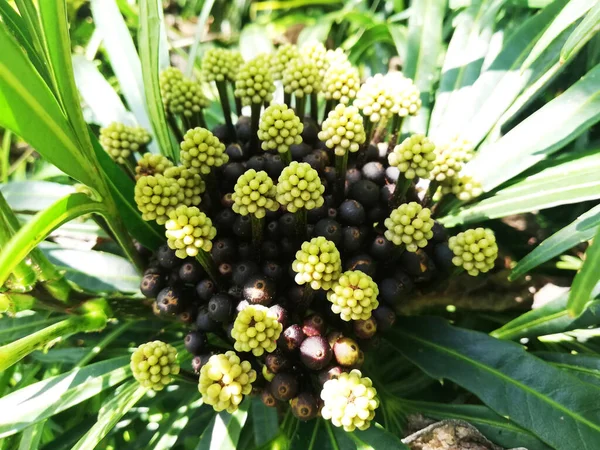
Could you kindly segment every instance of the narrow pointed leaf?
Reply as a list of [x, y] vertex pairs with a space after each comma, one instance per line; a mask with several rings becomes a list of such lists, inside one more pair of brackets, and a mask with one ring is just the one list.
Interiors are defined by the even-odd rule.
[[[488, 406], [500, 415], [507, 416], [520, 426], [532, 432], [549, 445], [557, 450], [592, 449], [590, 444], [600, 439], [600, 406], [596, 401], [596, 391], [591, 386], [527, 353], [520, 345], [495, 339], [483, 333], [452, 327], [445, 320], [437, 318], [414, 318], [398, 320], [397, 327], [389, 332], [389, 341], [397, 350], [431, 376], [438, 379], [448, 379], [467, 389], [477, 396]], [[561, 423], [560, 433], [556, 433], [556, 423]]]
[[238, 410], [231, 414], [223, 411], [217, 414], [214, 419], [202, 435], [201, 439], [197, 447], [198, 450], [236, 450], [242, 429], [244, 426], [248, 416], [248, 411], [250, 407], [250, 399], [245, 399], [239, 406]]
[[278, 418], [276, 409], [267, 406], [258, 398], [252, 398], [251, 411], [253, 431], [254, 431], [254, 444], [258, 447], [266, 443], [275, 437], [278, 431]]
[[169, 450], [173, 448], [177, 441], [180, 433], [188, 424], [191, 416], [194, 410], [203, 404], [202, 400], [198, 400], [187, 397], [175, 410], [170, 412], [167, 420], [163, 420], [150, 442], [147, 448], [150, 450]]
[[0, 321], [0, 344], [11, 342], [34, 332], [39, 329], [44, 328], [68, 317], [60, 315], [49, 318], [47, 313], [43, 313], [31, 311], [24, 311], [13, 317], [3, 317]]
[[581, 315], [590, 301], [590, 297], [594, 288], [598, 283], [600, 279], [600, 272], [598, 269], [600, 266], [600, 227], [598, 227], [593, 241], [586, 251], [584, 264], [582, 268], [575, 277], [570, 293], [567, 305], [567, 310], [572, 317], [577, 317]]
[[552, 363], [558, 367], [565, 370], [584, 381], [595, 385], [600, 389], [600, 357], [596, 355], [578, 354], [551, 352], [536, 352], [536, 356]]
[[357, 450], [376, 450], [384, 448], [391, 448], [403, 450], [409, 450], [409, 447], [401, 442], [399, 438], [376, 424], [372, 424], [368, 429], [363, 431], [357, 430], [348, 435], [350, 438], [356, 445]]
[[566, 62], [584, 46], [598, 31], [600, 24], [600, 3], [596, 3], [573, 32], [565, 44], [560, 54], [561, 62]]

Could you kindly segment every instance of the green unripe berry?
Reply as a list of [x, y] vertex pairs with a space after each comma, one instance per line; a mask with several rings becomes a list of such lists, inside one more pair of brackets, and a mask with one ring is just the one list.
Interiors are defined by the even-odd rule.
[[309, 283], [312, 289], [330, 289], [334, 282], [336, 282], [340, 276], [342, 267], [340, 254], [334, 243], [328, 240], [324, 236], [320, 236], [303, 243], [300, 250], [297, 251], [292, 267], [293, 271], [296, 272], [295, 280], [298, 285]]
[[397, 145], [394, 149], [388, 156], [388, 161], [391, 166], [396, 166], [406, 179], [411, 180], [416, 177], [427, 178], [434, 167], [434, 160], [436, 159], [435, 146], [425, 135], [419, 134], [415, 134], [405, 139], [401, 144]]
[[329, 67], [323, 76], [322, 89], [326, 100], [333, 100], [340, 103], [347, 104], [356, 97], [360, 84], [360, 79], [358, 69], [354, 67], [348, 62], [342, 62], [338, 63], [330, 63]]
[[240, 52], [222, 48], [212, 48], [206, 51], [202, 59], [201, 70], [201, 76], [204, 81], [209, 82], [213, 81], [217, 82], [230, 81], [235, 81], [239, 67], [243, 64], [243, 59]]
[[274, 80], [282, 80], [283, 72], [290, 62], [292, 60], [300, 56], [300, 52], [297, 46], [292, 44], [284, 44], [279, 46], [276, 51], [271, 58], [271, 72]]
[[450, 238], [448, 244], [455, 256], [452, 260], [453, 264], [466, 270], [469, 275], [476, 276], [480, 273], [485, 273], [494, 267], [494, 263], [498, 255], [498, 248], [495, 236], [492, 230], [480, 227], [468, 230]]
[[271, 353], [277, 348], [277, 342], [282, 330], [282, 325], [277, 319], [277, 315], [267, 307], [260, 305], [250, 305], [239, 312], [235, 320], [231, 334], [235, 341], [234, 348], [238, 351], [247, 352], [251, 352], [256, 356], [261, 356], [264, 352]]
[[332, 286], [330, 291], [327, 294], [327, 298], [332, 304], [331, 308], [334, 313], [339, 314], [343, 321], [358, 320], [365, 320], [371, 317], [371, 312], [379, 306], [377, 298], [379, 291], [378, 286], [369, 275], [357, 270], [344, 272]]
[[232, 208], [236, 213], [244, 216], [251, 214], [260, 219], [266, 216], [266, 210], [275, 211], [280, 207], [275, 199], [276, 195], [276, 188], [272, 180], [265, 171], [261, 171], [257, 172], [253, 169], [249, 169], [239, 177], [234, 188], [234, 192], [232, 196], [233, 203]]
[[394, 100], [393, 90], [390, 85], [389, 80], [385, 78], [382, 74], [376, 74], [365, 81], [358, 91], [354, 103], [355, 106], [359, 108], [364, 116], [374, 123], [381, 120], [385, 121], [393, 115], [392, 109], [394, 108]]
[[303, 124], [293, 110], [284, 104], [272, 104], [265, 110], [260, 119], [258, 132], [258, 136], [261, 141], [261, 148], [266, 151], [271, 150], [276, 150], [280, 153], [286, 153], [291, 145], [303, 143], [301, 135], [304, 128]]
[[224, 354], [218, 354], [211, 356], [209, 360], [200, 368], [200, 373], [198, 389], [202, 396], [204, 403], [213, 406], [213, 409], [218, 412], [225, 410], [230, 413], [235, 412], [243, 399], [244, 395], [249, 395], [252, 391], [252, 384], [256, 379], [257, 375], [255, 370], [252, 369], [250, 362], [246, 361], [241, 361], [238, 355], [234, 351], [229, 351]]
[[177, 361], [177, 350], [172, 346], [168, 344], [157, 340], [140, 345], [131, 356], [130, 365], [134, 378], [143, 386], [158, 391], [162, 390], [166, 385], [172, 382], [172, 375], [177, 375], [181, 369]]
[[407, 251], [411, 252], [415, 252], [420, 248], [424, 248], [429, 240], [433, 237], [433, 230], [434, 221], [431, 217], [431, 212], [428, 208], [424, 208], [416, 202], [412, 202], [401, 205], [392, 211], [389, 218], [385, 219], [384, 225], [387, 229], [385, 232], [385, 238], [397, 245], [405, 245]]
[[193, 168], [199, 170], [200, 174], [207, 174], [211, 172], [212, 167], [219, 167], [228, 162], [229, 158], [225, 151], [225, 147], [216, 136], [214, 136], [208, 129], [198, 127], [189, 130], [185, 133], [184, 138], [180, 145], [181, 150], [180, 155], [183, 165], [188, 168]]
[[309, 210], [322, 206], [324, 202], [323, 193], [325, 189], [321, 182], [317, 171], [311, 167], [308, 163], [301, 163], [294, 161], [284, 168], [278, 180], [277, 189], [277, 200], [281, 205], [285, 206], [288, 211], [293, 213], [303, 208]]
[[321, 80], [318, 67], [311, 59], [300, 57], [291, 59], [283, 71], [282, 78], [285, 93], [294, 95], [300, 98], [318, 92], [320, 88]]
[[331, 421], [334, 426], [341, 427], [348, 432], [352, 432], [357, 428], [361, 430], [366, 430], [375, 416], [375, 411], [379, 404], [376, 390], [373, 386], [371, 379], [363, 376], [359, 370], [355, 369], [348, 373], [342, 372], [337, 378], [326, 381], [321, 392], [321, 397], [324, 403], [321, 413], [323, 418]]
[[329, 66], [328, 52], [323, 44], [319, 42], [311, 42], [303, 45], [300, 49], [300, 56], [310, 61], [317, 69], [317, 74], [320, 80], [322, 79], [325, 73]]
[[136, 174], [136, 180], [139, 180], [140, 177], [147, 175], [152, 175], [159, 174], [164, 175], [165, 170], [173, 166], [173, 163], [166, 157], [162, 155], [149, 153], [145, 153], [140, 160], [138, 160], [135, 170]]
[[150, 136], [147, 131], [140, 127], [130, 127], [120, 123], [114, 122], [105, 127], [100, 129], [100, 142], [105, 150], [113, 160], [120, 164], [125, 164], [126, 160], [134, 153], [138, 151], [150, 141]]
[[168, 246], [175, 251], [177, 257], [183, 259], [187, 257], [195, 257], [202, 250], [209, 253], [212, 248], [212, 240], [216, 235], [216, 228], [212, 226], [212, 220], [196, 207], [188, 207], [184, 205], [180, 205], [175, 209], [170, 211], [168, 215], [169, 219], [165, 224], [167, 241]]
[[140, 212], [142, 213], [142, 218], [147, 221], [154, 220], [160, 225], [164, 224], [168, 218], [168, 214], [184, 200], [184, 194], [177, 181], [171, 178], [167, 178], [160, 174], [140, 176], [136, 183], [134, 193], [134, 199]]
[[164, 106], [167, 111], [174, 115], [182, 115], [187, 117], [191, 117], [195, 114], [200, 112], [202, 108], [208, 107], [208, 102], [202, 91], [202, 86], [198, 82], [191, 80], [186, 77], [177, 69], [171, 67], [161, 73], [160, 82], [161, 94]]
[[183, 199], [182, 204], [189, 206], [198, 206], [201, 202], [201, 194], [205, 192], [206, 187], [204, 182], [200, 176], [197, 169], [193, 168], [186, 168], [182, 166], [173, 167], [167, 168], [164, 173], [165, 177], [174, 179], [179, 185], [183, 194]]
[[464, 163], [468, 162], [471, 158], [473, 153], [473, 147], [468, 141], [455, 138], [440, 146], [436, 146], [435, 152], [436, 158], [434, 162], [434, 166], [430, 174], [430, 179], [438, 182], [447, 186], [452, 186], [452, 179], [457, 178], [463, 167]]
[[365, 131], [362, 117], [355, 106], [347, 106], [343, 104], [338, 104], [335, 109], [329, 112], [327, 119], [322, 123], [322, 131], [318, 133], [318, 138], [323, 141], [328, 148], [333, 149], [337, 156], [342, 156], [347, 152], [357, 152], [366, 139]]
[[271, 73], [269, 69], [268, 56], [264, 55], [260, 55], [241, 66], [236, 78], [234, 95], [242, 100], [243, 105], [260, 104], [271, 101], [275, 87]]
[[399, 72], [390, 72], [385, 76], [387, 79], [390, 86], [394, 103], [391, 109], [392, 113], [404, 118], [409, 115], [417, 115], [417, 114], [421, 107], [422, 103], [419, 90], [413, 83], [411, 79], [405, 77]]

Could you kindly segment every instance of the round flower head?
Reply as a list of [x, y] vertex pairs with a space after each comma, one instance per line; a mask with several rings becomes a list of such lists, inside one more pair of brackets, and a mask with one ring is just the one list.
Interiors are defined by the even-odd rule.
[[391, 90], [394, 101], [394, 103], [391, 109], [392, 113], [404, 117], [417, 114], [421, 107], [422, 103], [419, 90], [414, 84], [411, 79], [405, 77], [399, 72], [389, 72], [385, 77]]
[[411, 202], [401, 205], [392, 211], [389, 218], [385, 219], [384, 225], [387, 229], [384, 234], [387, 239], [397, 245], [405, 245], [408, 252], [415, 252], [420, 248], [424, 248], [433, 236], [432, 228], [435, 222], [431, 217], [431, 212], [428, 208], [424, 208], [416, 202]]
[[162, 155], [149, 153], [145, 153], [138, 161], [135, 169], [136, 175], [136, 181], [142, 176], [149, 175], [164, 174], [165, 170], [173, 166], [173, 163], [166, 157]]
[[295, 212], [302, 208], [309, 210], [322, 206], [324, 202], [323, 194], [324, 188], [319, 177], [318, 172], [307, 163], [301, 163], [294, 161], [284, 168], [278, 180], [277, 189], [277, 201], [282, 205], [284, 205], [289, 212]]
[[332, 303], [331, 309], [334, 313], [339, 314], [344, 321], [357, 320], [365, 320], [371, 317], [372, 310], [376, 309], [379, 305], [377, 298], [379, 291], [378, 286], [369, 275], [357, 270], [344, 272], [332, 286], [327, 295], [328, 300]]
[[165, 108], [170, 113], [176, 115], [180, 114], [190, 118], [195, 114], [200, 112], [202, 108], [208, 106], [208, 102], [203, 93], [200, 83], [189, 79], [181, 74], [180, 70], [173, 68], [169, 68], [162, 72], [160, 79], [161, 94]]
[[177, 181], [171, 178], [167, 178], [160, 174], [140, 176], [136, 183], [134, 193], [134, 199], [142, 215], [143, 220], [149, 221], [154, 220], [160, 225], [166, 223], [169, 213], [184, 200], [184, 194]]
[[392, 116], [395, 99], [390, 85], [382, 74], [376, 74], [365, 81], [356, 94], [354, 105], [359, 108], [364, 116], [368, 118], [371, 122], [377, 122], [381, 120], [386, 120]]
[[391, 166], [396, 166], [406, 179], [410, 180], [416, 177], [427, 178], [434, 167], [434, 162], [436, 155], [434, 152], [435, 146], [427, 137], [421, 134], [415, 134], [405, 139], [401, 144], [397, 145], [394, 149], [388, 156], [388, 161]]
[[340, 254], [334, 243], [328, 240], [324, 236], [319, 236], [305, 242], [301, 245], [301, 249], [296, 252], [295, 259], [292, 264], [292, 269], [296, 273], [295, 280], [298, 285], [309, 283], [312, 289], [330, 289], [334, 282], [336, 282], [340, 276], [342, 267]]
[[284, 69], [286, 68], [290, 61], [300, 56], [299, 50], [297, 46], [292, 44], [284, 44], [279, 46], [276, 51], [271, 58], [271, 72], [274, 80], [281, 80], [282, 78]]
[[494, 267], [494, 263], [498, 255], [498, 248], [493, 230], [480, 228], [470, 229], [450, 238], [448, 244], [455, 256], [452, 260], [453, 264], [466, 270], [469, 275], [476, 276], [480, 273], [485, 273]]
[[362, 377], [362, 373], [356, 369], [348, 373], [343, 372], [336, 378], [326, 381], [321, 392], [321, 398], [324, 403], [321, 414], [324, 419], [330, 420], [334, 426], [341, 427], [348, 432], [352, 432], [357, 428], [361, 430], [366, 430], [375, 416], [375, 411], [379, 404], [376, 390], [373, 386], [370, 378]]
[[206, 51], [202, 59], [201, 72], [201, 76], [204, 81], [209, 82], [213, 81], [217, 82], [230, 81], [235, 81], [238, 68], [243, 64], [243, 59], [239, 52], [222, 48], [212, 48]]
[[216, 136], [214, 136], [208, 129], [197, 127], [187, 131], [180, 145], [181, 150], [180, 155], [183, 165], [188, 168], [194, 168], [199, 170], [200, 174], [207, 174], [211, 172], [212, 167], [219, 167], [228, 162], [229, 158], [225, 151], [225, 147]]
[[333, 100], [340, 103], [347, 104], [356, 97], [360, 84], [360, 79], [358, 69], [354, 67], [348, 62], [341, 62], [337, 63], [330, 63], [329, 67], [323, 76], [322, 89], [326, 100]]
[[322, 43], [318, 42], [314, 42], [305, 44], [300, 48], [300, 52], [301, 56], [311, 61], [317, 67], [319, 79], [322, 79], [325, 73], [329, 66], [327, 51], [325, 47]]
[[200, 204], [201, 200], [201, 194], [205, 192], [206, 187], [197, 170], [193, 168], [186, 168], [182, 166], [181, 166], [167, 168], [164, 173], [165, 177], [174, 179], [179, 185], [183, 194], [183, 199], [182, 204], [188, 206], [196, 206]]
[[161, 72], [159, 79], [159, 83], [161, 94], [162, 99], [165, 109], [169, 110], [170, 101], [172, 97], [173, 90], [177, 85], [184, 80], [184, 76], [182, 72], [178, 69], [174, 67], [169, 67]]
[[460, 201], [468, 201], [481, 195], [483, 192], [480, 182], [472, 176], [466, 173], [462, 173], [457, 176], [449, 180], [448, 185], [442, 185], [442, 193], [446, 194], [453, 193]]
[[338, 104], [334, 110], [330, 111], [327, 118], [322, 125], [322, 131], [318, 133], [318, 138], [325, 143], [327, 147], [334, 150], [337, 156], [343, 156], [347, 151], [356, 152], [359, 150], [361, 144], [365, 142], [366, 137], [362, 117], [355, 106], [347, 106], [343, 104]]
[[138, 151], [150, 141], [150, 136], [142, 127], [130, 127], [120, 123], [114, 122], [100, 130], [100, 142], [106, 151], [113, 160], [120, 164], [125, 164], [126, 161], [133, 153]]
[[241, 360], [234, 351], [229, 351], [224, 354], [220, 354], [212, 355], [206, 363], [201, 367], [198, 388], [202, 396], [204, 403], [213, 406], [213, 409], [218, 412], [225, 410], [230, 413], [235, 412], [243, 399], [243, 395], [249, 395], [252, 391], [252, 384], [256, 379], [256, 371], [252, 369], [250, 362]]
[[212, 220], [208, 217], [196, 207], [189, 207], [182, 205], [170, 211], [168, 215], [169, 219], [165, 224], [167, 241], [168, 246], [175, 251], [177, 257], [183, 259], [189, 256], [194, 257], [202, 250], [208, 253], [212, 248], [212, 240], [216, 235], [216, 228], [212, 226]]
[[277, 346], [277, 342], [282, 330], [282, 324], [278, 322], [276, 313], [264, 306], [260, 305], [249, 305], [238, 313], [233, 325], [231, 335], [235, 341], [234, 346], [235, 350], [243, 352], [251, 352], [256, 356], [260, 356], [265, 352], [269, 353], [274, 351]]
[[303, 124], [293, 110], [284, 104], [271, 104], [263, 113], [260, 120], [258, 132], [258, 137], [262, 141], [261, 146], [264, 151], [276, 150], [280, 153], [286, 153], [291, 145], [302, 143]]
[[158, 391], [162, 390], [166, 385], [172, 382], [172, 375], [177, 375], [181, 369], [177, 361], [177, 351], [173, 346], [157, 340], [140, 345], [131, 356], [130, 365], [134, 378], [143, 386]]
[[321, 80], [318, 67], [313, 60], [303, 57], [297, 57], [288, 62], [282, 73], [282, 79], [284, 90], [287, 94], [293, 94], [297, 97], [303, 97], [318, 92], [320, 88]]
[[268, 63], [266, 60], [267, 56], [260, 55], [241, 66], [236, 78], [234, 95], [242, 100], [243, 105], [260, 104], [271, 101], [275, 87]]
[[239, 177], [234, 188], [234, 192], [232, 196], [233, 203], [232, 208], [235, 212], [243, 216], [251, 214], [260, 219], [266, 216], [266, 210], [275, 211], [280, 207], [275, 199], [276, 193], [276, 188], [272, 180], [265, 171], [257, 171], [253, 169], [249, 169]]
[[430, 179], [446, 185], [451, 185], [452, 179], [457, 178], [464, 164], [471, 159], [473, 152], [473, 147], [468, 141], [455, 138], [440, 146], [436, 146], [435, 152], [436, 156], [434, 163], [434, 167], [430, 174]]

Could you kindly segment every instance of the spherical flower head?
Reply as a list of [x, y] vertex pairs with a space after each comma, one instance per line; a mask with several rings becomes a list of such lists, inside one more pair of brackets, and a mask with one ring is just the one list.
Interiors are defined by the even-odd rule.
[[331, 309], [335, 313], [340, 315], [341, 319], [345, 321], [356, 320], [366, 320], [371, 317], [372, 310], [376, 309], [379, 305], [377, 298], [379, 291], [378, 286], [369, 275], [357, 270], [344, 272], [332, 286], [327, 295], [328, 300], [332, 303]]
[[479, 227], [474, 229], [470, 229], [450, 238], [448, 244], [455, 256], [452, 260], [453, 264], [466, 270], [469, 275], [476, 276], [480, 273], [485, 273], [494, 267], [494, 263], [498, 255], [498, 248], [495, 236], [492, 230]]
[[269, 57], [260, 55], [241, 66], [236, 78], [234, 95], [242, 100], [243, 105], [260, 104], [271, 101], [275, 87], [268, 63], [265, 59]]
[[253, 169], [249, 169], [239, 177], [234, 188], [234, 192], [232, 196], [233, 203], [232, 208], [235, 212], [243, 216], [251, 214], [260, 219], [265, 217], [267, 210], [271, 211], [275, 211], [280, 207], [275, 199], [276, 195], [276, 188], [272, 180], [265, 171], [257, 171]]
[[201, 83], [185, 78], [175, 85], [174, 85], [167, 97], [168, 101], [167, 108], [169, 112], [175, 115], [180, 114], [186, 117], [190, 118], [199, 113], [202, 109], [208, 106], [208, 102], [202, 91]]
[[363, 376], [359, 370], [355, 369], [348, 373], [343, 372], [336, 378], [326, 381], [321, 392], [321, 398], [324, 403], [321, 414], [323, 418], [331, 421], [334, 426], [341, 427], [348, 432], [352, 432], [357, 428], [361, 430], [366, 430], [375, 416], [375, 411], [379, 404], [376, 390], [373, 386], [371, 379]]
[[158, 173], [154, 175], [145, 175], [138, 178], [134, 190], [134, 199], [140, 212], [142, 213], [142, 218], [147, 221], [154, 220], [160, 225], [165, 224], [168, 218], [168, 214], [178, 205], [184, 201], [184, 194], [175, 179], [167, 178]]
[[184, 138], [180, 145], [181, 150], [180, 155], [183, 165], [188, 168], [193, 168], [198, 170], [200, 174], [207, 174], [211, 172], [212, 167], [219, 167], [228, 162], [229, 157], [225, 152], [225, 147], [223, 143], [207, 129], [199, 127], [189, 130], [185, 133]]
[[184, 259], [187, 257], [195, 257], [200, 251], [209, 252], [212, 248], [212, 240], [216, 235], [216, 229], [212, 224], [212, 220], [196, 207], [188, 207], [183, 204], [168, 213], [169, 220], [165, 223], [167, 242], [168, 246], [175, 251], [177, 257]]
[[201, 194], [205, 192], [206, 187], [204, 182], [200, 176], [197, 169], [193, 168], [186, 168], [182, 166], [173, 167], [167, 168], [164, 173], [165, 177], [174, 179], [179, 185], [183, 194], [183, 199], [182, 204], [188, 206], [198, 206], [201, 202]]
[[177, 361], [177, 351], [173, 346], [158, 340], [140, 345], [131, 356], [130, 365], [134, 378], [143, 386], [158, 391], [162, 390], [166, 385], [172, 382], [172, 375], [177, 375], [181, 369]]
[[311, 288], [315, 290], [320, 289], [329, 290], [332, 286], [339, 278], [342, 270], [340, 253], [333, 242], [328, 240], [324, 236], [319, 236], [305, 242], [301, 245], [301, 249], [296, 252], [295, 259], [292, 264], [292, 269], [296, 273], [295, 280], [298, 285], [309, 283]]
[[408, 252], [415, 252], [420, 248], [424, 248], [433, 236], [432, 229], [435, 221], [431, 218], [431, 212], [428, 208], [424, 208], [419, 204], [415, 202], [409, 202], [401, 205], [392, 211], [389, 218], [385, 219], [384, 225], [387, 229], [384, 234], [387, 239], [398, 246], [404, 244]]
[[304, 129], [303, 124], [293, 110], [284, 104], [271, 104], [263, 113], [260, 119], [259, 128], [257, 133], [260, 140], [262, 149], [266, 151], [271, 150], [276, 150], [280, 153], [286, 153], [291, 145], [303, 143], [301, 135]]
[[421, 107], [422, 103], [419, 90], [414, 84], [411, 79], [403, 76], [401, 72], [390, 72], [384, 76], [390, 88], [394, 101], [394, 103], [391, 109], [392, 113], [404, 117], [411, 115], [417, 115]]
[[483, 191], [481, 184], [476, 178], [466, 173], [460, 173], [459, 175], [449, 180], [448, 185], [442, 185], [442, 193], [447, 194], [454, 194], [460, 201], [469, 201], [481, 195]]
[[312, 42], [303, 45], [300, 49], [300, 53], [303, 58], [307, 59], [313, 63], [316, 67], [318, 72], [319, 79], [322, 79], [325, 73], [329, 66], [329, 62], [326, 48], [322, 43], [318, 42]]
[[278, 180], [277, 189], [277, 200], [280, 204], [285, 206], [288, 212], [295, 212], [302, 208], [309, 210], [322, 206], [324, 202], [323, 194], [324, 188], [319, 177], [318, 172], [307, 163], [301, 163], [294, 161], [284, 168]]
[[419, 134], [415, 134], [405, 139], [401, 144], [397, 145], [394, 149], [388, 156], [388, 161], [390, 165], [398, 168], [405, 178], [410, 180], [416, 177], [427, 178], [434, 167], [434, 161], [436, 157], [435, 151], [435, 145], [425, 135]]
[[271, 63], [271, 72], [274, 80], [281, 80], [283, 76], [283, 72], [285, 68], [286, 68], [290, 61], [300, 56], [299, 50], [297, 46], [292, 44], [283, 44], [277, 48], [276, 52], [272, 55], [270, 65]]
[[453, 178], [457, 178], [462, 169], [464, 164], [470, 160], [473, 154], [473, 148], [469, 141], [455, 138], [440, 146], [436, 146], [435, 152], [436, 156], [434, 163], [434, 167], [430, 174], [430, 179], [451, 187]]
[[178, 84], [184, 80], [184, 76], [182, 72], [178, 69], [174, 67], [169, 67], [161, 72], [159, 79], [159, 84], [163, 103], [166, 109], [168, 109], [173, 90]]
[[265, 352], [269, 353], [273, 352], [277, 346], [277, 342], [282, 330], [282, 325], [278, 320], [277, 314], [265, 306], [259, 305], [249, 305], [237, 314], [231, 333], [234, 340], [234, 349], [241, 352], [251, 352], [256, 356], [262, 356]]
[[199, 383], [198, 388], [202, 396], [204, 403], [213, 406], [213, 409], [218, 412], [225, 410], [230, 413], [235, 412], [243, 399], [243, 395], [249, 395], [252, 391], [252, 384], [256, 379], [257, 375], [255, 370], [252, 369], [250, 362], [246, 361], [241, 361], [238, 355], [234, 351], [229, 351], [224, 354], [220, 354], [212, 355], [200, 370]]
[[355, 106], [347, 106], [343, 104], [338, 104], [335, 109], [329, 112], [327, 119], [322, 123], [322, 131], [319, 132], [318, 136], [321, 141], [324, 141], [326, 146], [334, 151], [337, 156], [342, 156], [347, 152], [357, 152], [366, 139], [362, 116], [359, 111]]
[[145, 153], [140, 159], [137, 163], [135, 170], [136, 174], [136, 180], [139, 180], [140, 177], [147, 175], [164, 174], [165, 170], [174, 165], [168, 158], [164, 156], [159, 154]]
[[359, 70], [346, 61], [338, 63], [330, 63], [329, 67], [323, 76], [322, 89], [326, 100], [333, 100], [340, 103], [347, 104], [356, 97], [360, 84]]
[[235, 81], [238, 68], [243, 64], [243, 59], [239, 52], [222, 48], [212, 48], [206, 51], [202, 59], [201, 72], [201, 76], [204, 81], [209, 82], [213, 81], [217, 82], [230, 81]]
[[114, 122], [105, 127], [100, 129], [100, 142], [105, 150], [113, 160], [120, 164], [125, 164], [126, 161], [133, 153], [138, 151], [150, 141], [150, 136], [142, 127], [130, 127], [120, 123]]
[[289, 61], [282, 74], [282, 80], [285, 93], [289, 94], [293, 94], [297, 97], [303, 97], [319, 91], [321, 83], [321, 79], [319, 75], [319, 70], [316, 64], [310, 59], [302, 57], [298, 57]]
[[355, 106], [359, 108], [364, 116], [374, 123], [381, 120], [385, 121], [390, 118], [393, 114], [392, 110], [394, 105], [394, 95], [389, 83], [385, 79], [383, 74], [376, 74], [365, 81], [358, 91], [354, 103]]

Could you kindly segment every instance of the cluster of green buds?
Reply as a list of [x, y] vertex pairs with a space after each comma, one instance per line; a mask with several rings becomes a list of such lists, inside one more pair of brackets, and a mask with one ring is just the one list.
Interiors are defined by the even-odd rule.
[[296, 283], [301, 285], [307, 283], [313, 290], [322, 289], [329, 290], [335, 282], [339, 279], [341, 272], [341, 257], [339, 252], [334, 243], [328, 240], [324, 236], [320, 236], [303, 243], [300, 250], [297, 251], [296, 258], [292, 264], [292, 269], [296, 274], [295, 279]]
[[245, 352], [251, 352], [256, 356], [261, 356], [264, 352], [271, 353], [276, 349], [278, 339], [282, 330], [282, 324], [278, 322], [276, 314], [264, 306], [258, 305], [249, 305], [239, 312], [234, 323], [231, 334], [235, 342], [234, 347], [236, 351]]
[[300, 52], [297, 46], [292, 44], [283, 44], [277, 48], [271, 59], [271, 72], [274, 80], [281, 80], [285, 69], [291, 61], [299, 57], [300, 57]]
[[300, 119], [291, 108], [284, 104], [271, 104], [263, 113], [261, 117], [258, 132], [258, 138], [262, 141], [261, 146], [264, 151], [275, 150], [282, 155], [287, 155], [285, 158], [286, 162], [291, 162], [291, 158], [288, 153], [291, 145], [302, 143], [302, 134], [304, 127]]
[[375, 123], [382, 121], [387, 121], [393, 114], [392, 110], [395, 104], [395, 100], [393, 92], [387, 79], [381, 74], [376, 74], [365, 81], [360, 88], [357, 93], [354, 105], [360, 109], [362, 113], [370, 122]]
[[173, 167], [173, 163], [165, 156], [151, 153], [145, 153], [138, 161], [135, 170], [135, 177], [137, 181], [142, 176], [159, 174], [163, 175], [168, 168]]
[[265, 217], [267, 211], [275, 211], [280, 207], [275, 199], [276, 195], [276, 188], [272, 180], [265, 171], [261, 171], [257, 172], [253, 169], [249, 169], [239, 177], [234, 189], [232, 197], [233, 203], [232, 207], [233, 211], [243, 216], [251, 214], [260, 220]]
[[275, 88], [272, 75], [269, 69], [268, 60], [265, 56], [259, 56], [247, 62], [241, 66], [237, 74], [235, 85], [235, 96], [241, 100], [243, 105], [261, 105], [266, 102], [270, 102]]
[[400, 246], [404, 245], [407, 251], [411, 252], [415, 252], [420, 248], [424, 248], [429, 240], [433, 237], [433, 229], [434, 222], [431, 216], [431, 212], [428, 208], [424, 208], [419, 204], [414, 202], [401, 205], [392, 211], [389, 218], [385, 219], [384, 225], [387, 229], [385, 233], [385, 237], [396, 245]]
[[201, 77], [204, 82], [214, 82], [218, 83], [227, 81], [232, 82], [236, 81], [238, 71], [243, 62], [241, 54], [237, 51], [221, 48], [211, 48], [206, 51], [203, 56], [201, 66]]
[[225, 147], [214, 134], [205, 128], [198, 127], [186, 131], [184, 138], [180, 145], [180, 157], [184, 167], [196, 169], [202, 174], [206, 175], [210, 173], [213, 167], [220, 167], [230, 159], [225, 151]]
[[113, 160], [120, 164], [127, 164], [134, 153], [146, 151], [146, 146], [151, 140], [150, 134], [143, 127], [131, 127], [120, 123], [114, 122], [100, 129], [100, 142], [106, 151]]
[[278, 180], [277, 189], [277, 201], [282, 205], [290, 212], [295, 212], [301, 209], [310, 210], [322, 206], [324, 202], [323, 194], [324, 188], [321, 182], [318, 172], [307, 163], [300, 163], [294, 160], [291, 164], [284, 168]]
[[369, 275], [357, 270], [344, 272], [332, 286], [330, 291], [326, 294], [328, 299], [332, 304], [331, 308], [334, 313], [339, 314], [344, 321], [357, 320], [365, 320], [371, 317], [371, 312], [378, 307], [379, 303], [377, 299], [379, 291], [378, 286]]
[[184, 194], [180, 186], [175, 179], [166, 177], [158, 173], [154, 175], [146, 175], [139, 177], [136, 183], [134, 191], [134, 199], [140, 212], [142, 213], [143, 220], [150, 221], [154, 220], [160, 225], [166, 223], [169, 213], [180, 204], [184, 201]]
[[425, 135], [419, 134], [415, 134], [405, 139], [401, 144], [398, 144], [388, 156], [389, 165], [398, 168], [400, 172], [406, 179], [411, 180], [417, 177], [428, 178], [430, 173], [434, 168], [434, 160], [436, 159], [435, 146]]
[[334, 149], [335, 155], [342, 156], [349, 152], [357, 152], [366, 139], [365, 131], [362, 117], [356, 107], [352, 106], [348, 106], [339, 103], [334, 110], [330, 111], [327, 118], [322, 125], [322, 131], [318, 134], [319, 139], [323, 141], [328, 148]]
[[131, 356], [130, 365], [134, 378], [144, 387], [159, 391], [173, 381], [173, 375], [177, 375], [180, 371], [180, 367], [177, 361], [177, 350], [172, 346], [166, 343], [159, 341], [154, 341], [140, 345]]
[[179, 69], [170, 66], [161, 73], [159, 81], [164, 107], [172, 121], [174, 117], [180, 117], [184, 123], [186, 128], [205, 125], [202, 109], [209, 105], [204, 93], [201, 84], [184, 76]]
[[169, 220], [165, 223], [167, 242], [170, 248], [174, 250], [177, 257], [183, 259], [189, 256], [194, 258], [200, 251], [209, 252], [212, 247], [212, 241], [216, 235], [217, 230], [213, 227], [211, 219], [197, 208], [181, 205], [168, 213]]
[[470, 229], [450, 238], [448, 244], [455, 256], [452, 260], [454, 265], [463, 268], [470, 276], [476, 276], [480, 273], [485, 273], [493, 268], [498, 255], [498, 248], [495, 236], [492, 230], [480, 227], [475, 229]]

